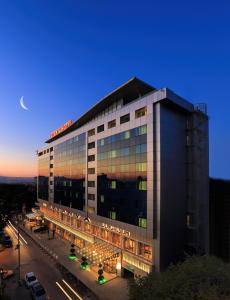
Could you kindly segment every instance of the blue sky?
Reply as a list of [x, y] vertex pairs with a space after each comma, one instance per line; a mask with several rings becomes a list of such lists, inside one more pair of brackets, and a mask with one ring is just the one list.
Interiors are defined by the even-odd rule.
[[[69, 119], [75, 119], [103, 96], [130, 78], [136, 76], [158, 88], [168, 87], [194, 103], [207, 102], [210, 119], [210, 175], [215, 177], [230, 178], [230, 161], [228, 156], [230, 152], [230, 121], [229, 114], [230, 106], [228, 89], [230, 81], [230, 1], [118, 1], [36, 0], [16, 0], [14, 1], [0, 1], [0, 127], [0, 175], [36, 175], [36, 149], [43, 144], [50, 132]], [[22, 110], [19, 105], [19, 100], [22, 94], [29, 111]]]

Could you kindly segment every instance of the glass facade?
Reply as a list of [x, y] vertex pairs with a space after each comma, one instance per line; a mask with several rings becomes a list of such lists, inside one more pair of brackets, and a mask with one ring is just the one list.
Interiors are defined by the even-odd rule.
[[97, 197], [97, 214], [101, 216], [113, 219], [146, 228], [147, 210], [147, 126], [145, 125], [101, 139], [97, 141]]
[[86, 134], [84, 133], [77, 136], [55, 146], [54, 149], [54, 186], [55, 184], [54, 193], [54, 202], [62, 205], [82, 210], [84, 209], [85, 201], [85, 181], [86, 159]]
[[38, 197], [39, 199], [48, 200], [49, 196], [49, 164], [50, 160], [49, 156], [45, 156], [43, 155], [38, 157]]

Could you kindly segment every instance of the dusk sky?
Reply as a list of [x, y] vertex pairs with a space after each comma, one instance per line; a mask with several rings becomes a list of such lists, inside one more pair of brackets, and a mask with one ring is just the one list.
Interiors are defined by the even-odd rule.
[[[36, 176], [36, 149], [42, 145], [52, 131], [70, 119], [76, 119], [102, 97], [132, 77], [136, 76], [157, 88], [168, 87], [181, 96], [195, 103], [205, 102], [208, 106], [208, 113], [210, 117], [210, 176], [230, 179], [230, 95], [229, 91], [230, 83], [230, 1], [144, 1], [122, 1], [32, 0], [0, 1], [0, 165], [0, 176]], [[22, 95], [29, 111], [21, 109], [19, 102]]]

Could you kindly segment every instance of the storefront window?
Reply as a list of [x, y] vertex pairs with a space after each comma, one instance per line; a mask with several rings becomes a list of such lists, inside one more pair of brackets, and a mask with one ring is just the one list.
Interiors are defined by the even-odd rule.
[[106, 240], [109, 240], [109, 235], [108, 231], [102, 228], [101, 231], [101, 237]]
[[121, 243], [121, 238], [119, 234], [113, 233], [112, 234], [112, 243], [119, 247], [120, 247]]
[[125, 250], [127, 250], [131, 252], [135, 253], [135, 241], [131, 239], [125, 238], [124, 242], [124, 246]]
[[149, 260], [152, 259], [152, 247], [143, 243], [139, 243], [139, 255], [143, 256], [144, 257]]
[[90, 233], [91, 231], [91, 225], [86, 223], [87, 224], [84, 224], [85, 231]]
[[96, 235], [97, 236], [101, 235], [100, 234], [100, 228], [96, 226], [92, 225], [92, 234]]

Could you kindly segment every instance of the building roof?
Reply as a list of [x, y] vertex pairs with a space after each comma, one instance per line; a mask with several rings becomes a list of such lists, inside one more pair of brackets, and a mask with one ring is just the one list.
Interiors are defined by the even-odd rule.
[[104, 97], [91, 108], [84, 114], [80, 118], [73, 122], [73, 124], [64, 131], [59, 134], [58, 135], [47, 140], [46, 143], [50, 143], [59, 138], [69, 133], [82, 126], [91, 120], [99, 113], [115, 102], [121, 100], [122, 98], [124, 102], [128, 103], [157, 89], [137, 78], [132, 78], [122, 85]]

